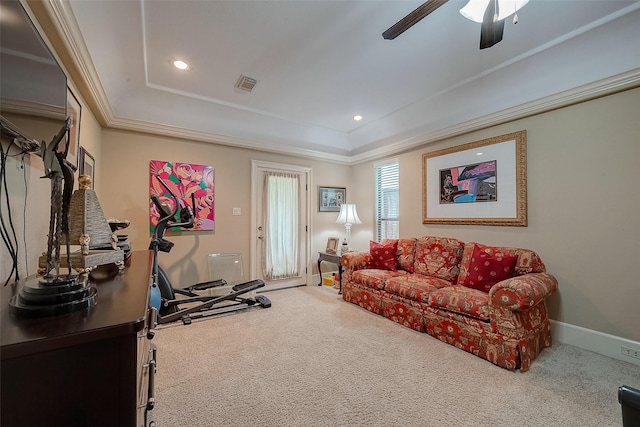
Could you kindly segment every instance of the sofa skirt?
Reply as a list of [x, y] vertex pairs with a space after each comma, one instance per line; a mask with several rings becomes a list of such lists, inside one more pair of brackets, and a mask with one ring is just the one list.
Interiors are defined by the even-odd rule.
[[[343, 288], [343, 299], [409, 328], [426, 333], [440, 340], [491, 362], [505, 369], [525, 372], [529, 369], [532, 362], [544, 348], [552, 346], [550, 323], [547, 316], [542, 316], [536, 325], [528, 324], [531, 328], [515, 337], [494, 332], [495, 325], [490, 322], [433, 307], [379, 290], [358, 285], [350, 284]], [[529, 310], [546, 312], [546, 307], [533, 307]]]
[[381, 303], [383, 292], [379, 290], [360, 286], [352, 286], [343, 286], [342, 295], [344, 300], [358, 305], [376, 314], [381, 314], [382, 303]]
[[394, 295], [386, 294], [382, 296], [381, 303], [381, 314], [385, 317], [393, 321], [420, 332], [425, 332], [423, 310], [420, 303], [408, 300], [404, 298]]

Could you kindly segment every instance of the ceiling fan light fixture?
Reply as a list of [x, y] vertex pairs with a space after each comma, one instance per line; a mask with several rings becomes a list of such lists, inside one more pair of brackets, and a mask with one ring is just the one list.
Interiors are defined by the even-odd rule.
[[466, 18], [474, 22], [481, 23], [483, 22], [484, 13], [488, 6], [490, 1], [497, 1], [497, 16], [493, 18], [495, 22], [502, 20], [515, 13], [527, 4], [530, 0], [470, 0], [459, 12]]

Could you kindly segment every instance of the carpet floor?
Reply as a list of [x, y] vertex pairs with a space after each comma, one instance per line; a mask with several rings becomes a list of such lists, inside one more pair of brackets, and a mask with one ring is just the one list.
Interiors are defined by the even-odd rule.
[[508, 371], [427, 335], [413, 331], [342, 300], [334, 288], [308, 286], [267, 293], [273, 305], [268, 309], [256, 308], [195, 321], [191, 325], [173, 324], [159, 328], [154, 342], [158, 348], [158, 363], [156, 379], [156, 406], [150, 415], [158, 427], [177, 426], [472, 426], [510, 427], [515, 426], [622, 426], [621, 408], [617, 400], [617, 388], [622, 385], [640, 387], [640, 367], [571, 346], [556, 343], [543, 351], [526, 373]]

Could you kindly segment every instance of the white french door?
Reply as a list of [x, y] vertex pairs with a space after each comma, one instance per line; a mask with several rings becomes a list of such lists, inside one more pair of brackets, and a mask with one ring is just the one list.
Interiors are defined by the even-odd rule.
[[265, 280], [267, 290], [307, 284], [307, 273], [309, 238], [307, 230], [309, 206], [308, 186], [310, 169], [296, 166], [257, 161], [252, 161], [252, 229], [251, 277]]

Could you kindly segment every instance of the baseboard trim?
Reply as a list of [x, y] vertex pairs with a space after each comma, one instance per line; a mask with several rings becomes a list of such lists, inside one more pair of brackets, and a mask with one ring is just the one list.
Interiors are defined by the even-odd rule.
[[632, 357], [621, 354], [621, 345], [630, 349], [640, 351], [640, 342], [635, 341], [577, 326], [562, 322], [551, 320], [551, 329], [553, 340], [565, 344], [571, 345], [609, 357], [634, 364], [640, 366], [640, 360]]
[[256, 294], [261, 294], [283, 290], [301, 287], [307, 286], [306, 282], [303, 284], [291, 285], [287, 286], [268, 288], [259, 288], [262, 290], [258, 290], [257, 289]]

